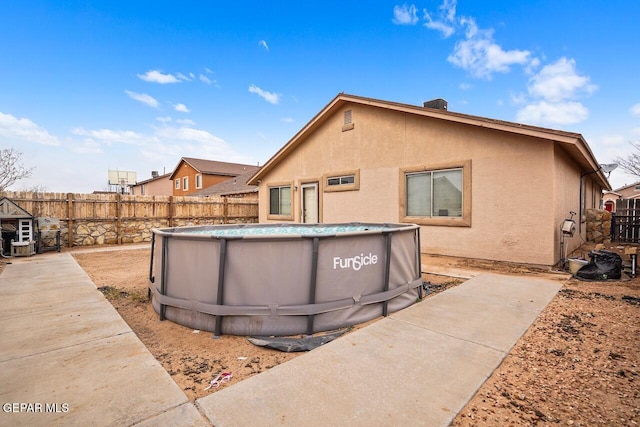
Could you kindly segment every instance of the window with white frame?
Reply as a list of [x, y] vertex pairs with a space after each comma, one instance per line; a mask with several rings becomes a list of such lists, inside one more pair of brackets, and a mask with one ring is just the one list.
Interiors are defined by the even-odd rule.
[[355, 175], [344, 175], [346, 176], [341, 176], [331, 177], [327, 178], [327, 186], [333, 186], [350, 185], [355, 184]]
[[349, 170], [347, 171], [340, 171], [324, 175], [324, 192], [329, 192], [350, 191], [359, 190], [360, 186], [359, 180], [360, 176], [359, 170]]
[[183, 177], [183, 191], [187, 191], [188, 189], [188, 177]]
[[175, 179], [175, 187], [173, 187], [177, 190], [181, 189], [180, 188], [180, 179], [178, 178], [179, 179]]
[[291, 188], [290, 184], [285, 186], [275, 186], [269, 188], [269, 214], [272, 215], [291, 216], [292, 209], [291, 202]]
[[196, 189], [201, 189], [202, 187], [202, 175], [200, 174], [196, 174], [195, 178], [196, 180]]

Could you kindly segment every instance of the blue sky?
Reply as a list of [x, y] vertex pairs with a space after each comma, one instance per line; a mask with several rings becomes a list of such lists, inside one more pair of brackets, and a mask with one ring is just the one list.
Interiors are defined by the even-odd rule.
[[[23, 153], [22, 164], [34, 168], [32, 178], [19, 181], [9, 189], [20, 190], [37, 186], [48, 191], [85, 193], [107, 189], [107, 170], [136, 171], [138, 180], [149, 179], [153, 170], [171, 172], [182, 156], [252, 164], [263, 164], [339, 92], [417, 105], [437, 97], [446, 98], [452, 111], [582, 133], [601, 164], [632, 153], [631, 141], [640, 141], [640, 1], [512, 1], [430, 0], [402, 3], [390, 1], [258, 2], [176, 1], [0, 1], [0, 148], [13, 147]], [[637, 179], [616, 169], [609, 178], [614, 189]]]

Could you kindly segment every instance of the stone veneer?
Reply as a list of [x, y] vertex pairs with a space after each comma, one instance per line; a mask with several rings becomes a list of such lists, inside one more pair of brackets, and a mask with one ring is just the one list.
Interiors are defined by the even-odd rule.
[[611, 243], [611, 213], [605, 210], [595, 209], [587, 209], [586, 213], [587, 241], [598, 243]]

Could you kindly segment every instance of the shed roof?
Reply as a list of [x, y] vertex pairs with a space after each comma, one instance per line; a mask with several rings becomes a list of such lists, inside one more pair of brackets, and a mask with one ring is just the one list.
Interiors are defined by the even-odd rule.
[[584, 172], [596, 174], [599, 183], [607, 190], [611, 190], [611, 187], [582, 134], [493, 119], [414, 105], [387, 101], [340, 93], [303, 127], [298, 133], [267, 161], [261, 169], [249, 180], [249, 184], [255, 184], [300, 144], [338, 109], [347, 104], [352, 103], [401, 112], [463, 124], [534, 137], [553, 141], [559, 143]]
[[6, 197], [0, 198], [0, 219], [10, 219], [35, 218], [31, 214], [22, 208]]

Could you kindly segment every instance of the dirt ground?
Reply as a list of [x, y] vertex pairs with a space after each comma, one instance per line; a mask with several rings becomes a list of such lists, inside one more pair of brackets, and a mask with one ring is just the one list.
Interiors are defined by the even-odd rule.
[[[478, 426], [515, 425], [633, 426], [640, 423], [640, 278], [603, 282], [585, 282], [549, 272], [546, 268], [485, 261], [432, 257], [427, 262], [459, 269], [540, 276], [563, 282], [563, 287], [492, 375], [453, 421], [452, 426]], [[214, 339], [211, 333], [183, 327], [168, 321], [161, 322], [146, 298], [150, 251], [146, 249], [108, 252], [74, 253], [74, 257], [151, 352], [161, 363], [192, 401], [296, 357], [299, 353], [285, 353], [254, 346], [243, 337], [225, 336]], [[435, 294], [463, 281], [444, 276], [424, 275]], [[223, 372], [231, 372], [230, 382], [206, 390], [212, 379]], [[623, 248], [614, 245], [605, 248], [621, 253]], [[585, 255], [593, 247], [585, 246], [582, 251]]]

